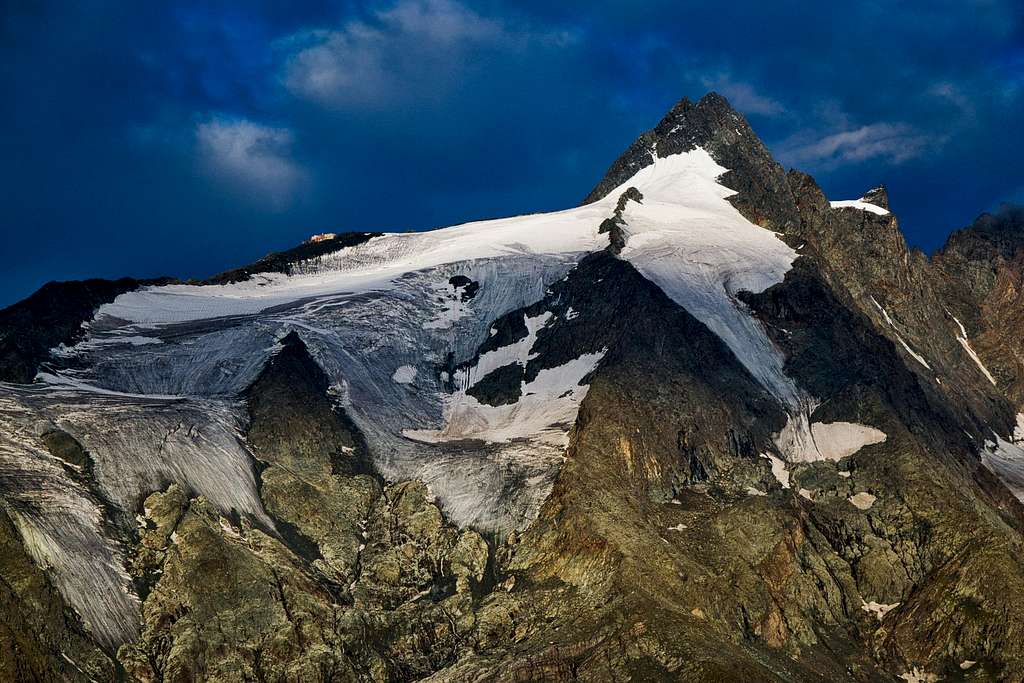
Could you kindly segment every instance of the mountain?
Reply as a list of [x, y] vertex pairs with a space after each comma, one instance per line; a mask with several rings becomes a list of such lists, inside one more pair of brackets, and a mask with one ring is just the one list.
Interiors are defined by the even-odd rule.
[[1024, 318], [1024, 221], [1011, 209], [957, 232], [933, 259], [907, 247], [882, 185], [856, 199], [830, 201], [808, 174], [783, 169], [726, 99], [711, 93], [696, 103], [684, 99], [617, 159], [581, 205], [563, 211], [472, 223], [424, 233], [331, 235], [204, 282], [89, 282], [54, 285], [0, 313], [0, 679], [190, 681], [841, 681], [1021, 680], [1024, 674]]

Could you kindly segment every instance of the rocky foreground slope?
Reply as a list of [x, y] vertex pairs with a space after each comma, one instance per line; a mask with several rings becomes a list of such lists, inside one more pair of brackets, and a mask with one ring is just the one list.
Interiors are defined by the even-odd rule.
[[696, 103], [684, 100], [628, 149], [578, 208], [418, 233], [341, 235], [285, 252], [203, 283], [116, 281], [52, 285], [0, 314], [0, 673], [0, 680], [283, 681], [907, 681], [1024, 680], [1024, 223], [1015, 211], [980, 218], [931, 259], [907, 247], [881, 187], [856, 200], [830, 201], [808, 175], [780, 167], [740, 115], [713, 93]]

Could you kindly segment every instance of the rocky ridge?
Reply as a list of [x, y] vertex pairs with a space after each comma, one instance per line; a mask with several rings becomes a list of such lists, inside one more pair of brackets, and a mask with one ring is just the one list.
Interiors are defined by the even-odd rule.
[[[530, 681], [693, 680], [746, 681], [1009, 680], [1024, 678], [1024, 659], [1015, 644], [1024, 641], [1024, 509], [1008, 487], [1008, 473], [984, 465], [987, 443], [1010, 442], [1023, 407], [1019, 341], [1022, 249], [1017, 213], [988, 217], [955, 236], [932, 260], [906, 246], [882, 187], [860, 198], [884, 212], [832, 206], [811, 177], [779, 166], [740, 115], [713, 93], [696, 103], [684, 100], [617, 160], [586, 200], [596, 203], [655, 161], [700, 148], [727, 170], [719, 182], [736, 193], [727, 199], [750, 223], [775, 232], [798, 255], [782, 281], [759, 292], [739, 292], [734, 303], [754, 317], [784, 358], [784, 373], [813, 398], [809, 425], [871, 427], [885, 438], [827, 452], [823, 430], [818, 450], [835, 456], [785, 463], [778, 436], [792, 418], [725, 341], [620, 255], [634, 237], [631, 207], [651, 200], [630, 186], [605, 216], [608, 248], [585, 256], [536, 300], [496, 316], [471, 354], [439, 360], [435, 370], [453, 393], [455, 374], [530, 338], [529, 355], [494, 367], [466, 392], [484, 407], [516, 406], [529, 387], [581, 357], [600, 355], [569, 433], [565, 459], [535, 520], [520, 532], [497, 533], [457, 527], [422, 480], [388, 481], [378, 473], [379, 455], [300, 329], [283, 336], [243, 396], [247, 414], [241, 433], [267, 519], [219, 507], [174, 481], [139, 500], [137, 526], [120, 529], [141, 610], [140, 636], [115, 650], [97, 645], [19, 542], [18, 526], [0, 525], [6, 581], [0, 584], [0, 650], [20, 654], [7, 674], [40, 680], [217, 680]], [[44, 448], [87, 478], [90, 454], [50, 436]], [[6, 510], [18, 514], [8, 481], [0, 477]], [[25, 601], [46, 606], [31, 613], [18, 608]], [[510, 476], [509, 488], [530, 485]], [[545, 320], [535, 332], [526, 321]]]

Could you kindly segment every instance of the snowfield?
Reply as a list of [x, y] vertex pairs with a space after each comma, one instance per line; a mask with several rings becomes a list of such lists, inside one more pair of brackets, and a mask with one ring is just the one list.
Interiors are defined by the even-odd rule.
[[849, 208], [865, 211], [879, 215], [889, 215], [889, 211], [883, 208], [865, 201], [863, 197], [855, 200], [839, 200], [830, 202], [831, 207], [836, 209]]
[[636, 186], [643, 195], [643, 203], [629, 202], [623, 215], [626, 225], [627, 244], [620, 254], [675, 301], [717, 334], [761, 384], [783, 404], [796, 408], [806, 399], [783, 371], [784, 358], [769, 339], [764, 329], [734, 296], [744, 290], [757, 293], [781, 282], [798, 254], [774, 234], [749, 222], [725, 199], [736, 193], [720, 185], [716, 179], [727, 170], [716, 163], [703, 149], [656, 160], [611, 194], [616, 195], [628, 186]]
[[1018, 414], [1013, 435], [1005, 439], [993, 433], [994, 440], [986, 440], [981, 455], [982, 462], [985, 466], [999, 477], [1015, 497], [1024, 502], [1024, 414]]
[[114, 302], [101, 307], [97, 316], [114, 318], [145, 327], [230, 316], [251, 315], [301, 300], [333, 295], [390, 290], [402, 275], [450, 264], [514, 256], [539, 257], [588, 253], [603, 248], [608, 240], [597, 232], [599, 224], [609, 213], [615, 199], [563, 211], [471, 223], [427, 232], [385, 234], [358, 245], [299, 265], [297, 274], [289, 276], [275, 273], [256, 275], [249, 281], [223, 285], [174, 285], [145, 288], [119, 296]]

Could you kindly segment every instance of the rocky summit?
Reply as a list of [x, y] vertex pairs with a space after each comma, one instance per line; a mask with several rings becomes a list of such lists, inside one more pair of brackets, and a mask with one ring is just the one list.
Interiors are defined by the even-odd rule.
[[982, 216], [931, 257], [907, 247], [881, 185], [855, 199], [827, 197], [809, 175], [780, 167], [744, 119], [719, 95], [682, 101], [624, 152], [579, 207], [416, 233], [319, 235], [303, 245], [202, 282], [118, 280], [52, 284], [0, 315], [0, 679], [14, 681], [494, 681], [1024, 681], [1024, 216], [1014, 211]]

